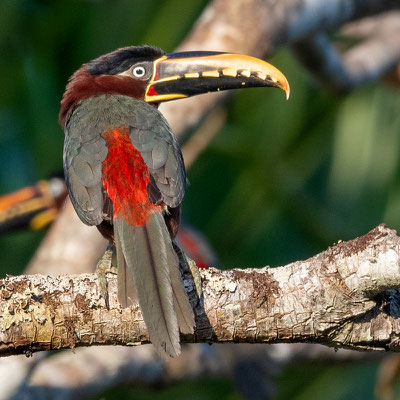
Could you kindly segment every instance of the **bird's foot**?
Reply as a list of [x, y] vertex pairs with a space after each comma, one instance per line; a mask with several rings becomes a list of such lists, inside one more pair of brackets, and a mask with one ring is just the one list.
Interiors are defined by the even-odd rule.
[[183, 273], [191, 273], [194, 282], [197, 295], [200, 303], [202, 300], [202, 282], [200, 273], [199, 269], [194, 261], [186, 256], [181, 248], [177, 242], [174, 240], [172, 241], [175, 252], [178, 255], [180, 267]]
[[107, 278], [106, 277], [107, 273], [117, 274], [117, 268], [113, 266], [112, 260], [113, 258], [113, 253], [114, 253], [112, 248], [107, 248], [104, 254], [97, 264], [96, 269], [96, 274], [99, 280], [100, 292], [101, 296], [104, 298], [107, 309], [110, 309], [109, 304], [109, 300], [108, 287]]
[[199, 268], [198, 269], [197, 265], [194, 260], [193, 260], [189, 258], [185, 258], [187, 259], [187, 263], [190, 269], [192, 275], [196, 290], [196, 292], [200, 302], [202, 301], [202, 280]]

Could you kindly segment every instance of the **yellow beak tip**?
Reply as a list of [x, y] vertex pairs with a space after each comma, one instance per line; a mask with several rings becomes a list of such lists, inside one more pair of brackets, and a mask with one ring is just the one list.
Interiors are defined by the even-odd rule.
[[290, 96], [290, 87], [288, 82], [285, 78], [285, 81], [281, 82], [280, 83], [279, 81], [280, 85], [279, 87], [284, 91], [286, 96], [286, 100], [288, 100]]

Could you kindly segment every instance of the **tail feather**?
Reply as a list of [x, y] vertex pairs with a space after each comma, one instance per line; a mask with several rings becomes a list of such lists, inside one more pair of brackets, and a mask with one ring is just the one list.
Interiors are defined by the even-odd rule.
[[[114, 231], [117, 255], [119, 291], [118, 296], [122, 304], [127, 304], [137, 296], [144, 320], [151, 340], [159, 354], [175, 356], [180, 354], [179, 328], [185, 333], [193, 332], [194, 321], [193, 312], [189, 303], [178, 268], [179, 262], [172, 246], [170, 237], [161, 213], [155, 213], [150, 216], [148, 224], [144, 226], [136, 226], [130, 225], [122, 218], [114, 220]], [[193, 324], [190, 331], [189, 324]], [[133, 286], [129, 282], [134, 282]]]
[[122, 307], [128, 307], [137, 302], [137, 295], [135, 283], [134, 283], [132, 274], [129, 270], [123, 254], [121, 241], [118, 234], [115, 235], [116, 257], [116, 261], [118, 268], [118, 273], [117, 277], [118, 283], [118, 300]]
[[168, 252], [168, 263], [171, 280], [173, 294], [174, 308], [175, 312], [176, 312], [179, 329], [183, 334], [193, 334], [195, 323], [193, 312], [185, 290], [179, 268], [179, 260], [171, 244], [169, 244], [172, 250]]

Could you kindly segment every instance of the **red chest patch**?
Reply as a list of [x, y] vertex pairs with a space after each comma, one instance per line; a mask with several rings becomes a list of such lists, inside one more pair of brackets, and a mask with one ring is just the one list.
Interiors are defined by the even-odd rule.
[[156, 211], [161, 211], [161, 206], [156, 206], [150, 202], [147, 192], [147, 186], [149, 182], [149, 174], [148, 169], [139, 151], [135, 148], [130, 140], [128, 128], [116, 128], [106, 132], [102, 136], [106, 141], [108, 152], [106, 159], [102, 162], [102, 182], [105, 189], [113, 204], [114, 214], [114, 218], [123, 218], [130, 224], [137, 226], [144, 226], [148, 221], [150, 214]]

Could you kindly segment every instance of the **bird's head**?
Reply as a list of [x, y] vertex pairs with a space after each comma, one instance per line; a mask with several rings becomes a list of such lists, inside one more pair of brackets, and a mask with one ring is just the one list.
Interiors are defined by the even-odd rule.
[[268, 86], [284, 89], [287, 99], [290, 91], [288, 82], [284, 75], [276, 68], [268, 63], [253, 57], [231, 53], [199, 51], [165, 54], [160, 48], [149, 46], [133, 46], [119, 49], [98, 58], [84, 65], [71, 76], [62, 99], [59, 120], [63, 127], [68, 116], [78, 102], [90, 97], [103, 94], [120, 94], [130, 96], [156, 105], [160, 102], [182, 98], [209, 92], [250, 87]]

